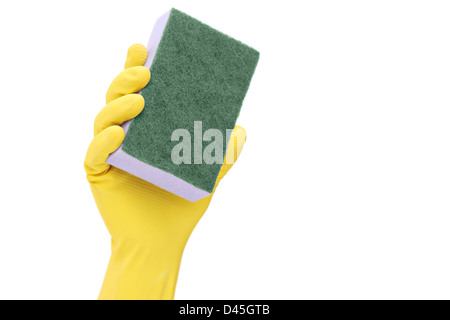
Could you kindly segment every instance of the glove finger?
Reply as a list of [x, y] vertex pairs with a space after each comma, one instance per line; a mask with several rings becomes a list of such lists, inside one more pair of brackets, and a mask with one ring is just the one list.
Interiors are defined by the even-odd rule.
[[89, 147], [87, 153], [84, 165], [88, 177], [97, 176], [105, 173], [109, 170], [110, 166], [105, 162], [110, 154], [119, 148], [123, 141], [125, 137], [125, 132], [121, 127], [117, 126], [111, 126], [101, 132], [94, 138]]
[[97, 116], [94, 123], [94, 135], [98, 134], [107, 128], [114, 125], [120, 125], [127, 121], [132, 119], [139, 115], [143, 109], [145, 104], [145, 100], [141, 95], [137, 94], [129, 94], [112, 101], [103, 108]]
[[126, 69], [138, 66], [142, 66], [144, 65], [148, 55], [148, 51], [147, 51], [146, 47], [141, 44], [133, 44], [128, 50], [127, 59], [125, 63], [125, 69]]
[[150, 71], [148, 68], [141, 66], [137, 66], [125, 70], [120, 73], [113, 81], [110, 86], [107, 92], [106, 99], [106, 103], [109, 103], [114, 100], [125, 95], [135, 93], [140, 91], [149, 83], [150, 79]]
[[234, 164], [237, 160], [241, 153], [247, 138], [245, 130], [241, 126], [236, 126], [231, 134], [229, 143], [227, 148], [227, 152], [221, 169], [217, 181], [217, 183], [224, 177]]

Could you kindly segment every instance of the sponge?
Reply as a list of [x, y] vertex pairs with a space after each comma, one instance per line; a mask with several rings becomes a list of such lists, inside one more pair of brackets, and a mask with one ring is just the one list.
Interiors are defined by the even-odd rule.
[[[193, 136], [201, 123], [201, 135], [210, 128], [221, 131], [224, 140], [227, 136], [227, 129], [233, 129], [259, 59], [259, 53], [248, 46], [216, 30], [180, 11], [173, 9], [157, 20], [148, 45], [149, 55], [145, 65], [150, 68], [152, 76], [150, 82], [141, 92], [145, 100], [145, 108], [139, 116], [123, 125], [126, 135], [123, 145], [108, 158], [107, 163], [160, 187], [183, 198], [193, 202], [208, 196], [213, 191], [222, 163], [209, 164], [192, 160], [187, 163], [175, 163], [172, 159], [172, 151], [179, 141], [173, 141], [172, 133], [179, 128], [192, 134], [190, 142], [192, 159], [200, 152]], [[221, 152], [225, 156], [228, 141], [224, 141]]]

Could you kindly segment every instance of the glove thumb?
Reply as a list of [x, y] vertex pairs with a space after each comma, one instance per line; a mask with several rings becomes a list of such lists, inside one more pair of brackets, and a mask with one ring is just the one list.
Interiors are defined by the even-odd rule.
[[227, 152], [220, 172], [217, 180], [216, 184], [223, 178], [232, 167], [239, 157], [241, 153], [247, 138], [245, 130], [241, 126], [236, 126], [231, 134], [227, 149]]

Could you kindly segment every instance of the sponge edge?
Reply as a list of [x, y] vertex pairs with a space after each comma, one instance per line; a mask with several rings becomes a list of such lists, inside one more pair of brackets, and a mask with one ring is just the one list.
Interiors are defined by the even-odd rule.
[[[170, 192], [187, 200], [193, 202], [197, 201], [210, 195], [210, 193], [198, 188], [183, 180], [169, 173], [154, 167], [135, 158], [124, 152], [122, 146], [108, 157], [106, 163], [140, 178]], [[150, 68], [166, 25], [170, 15], [170, 11], [159, 18], [155, 24], [154, 28], [147, 47], [149, 54], [144, 66]], [[130, 124], [130, 120], [122, 125], [123, 130], [127, 133]]]

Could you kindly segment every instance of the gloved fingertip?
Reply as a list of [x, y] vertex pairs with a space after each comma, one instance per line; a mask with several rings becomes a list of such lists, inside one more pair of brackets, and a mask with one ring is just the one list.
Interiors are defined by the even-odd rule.
[[238, 136], [240, 138], [244, 139], [245, 142], [247, 140], [247, 136], [246, 132], [244, 128], [238, 125], [236, 125], [233, 131], [233, 135]]
[[140, 87], [143, 88], [150, 82], [151, 77], [151, 73], [148, 67], [139, 66], [134, 68], [138, 69], [137, 70], [138, 74], [137, 76], [140, 82]]
[[112, 141], [113, 139], [112, 144], [121, 144], [125, 138], [125, 133], [122, 127], [117, 125], [113, 125], [105, 130], [111, 139]]
[[139, 94], [133, 94], [129, 95], [131, 96], [134, 101], [135, 102], [133, 102], [136, 109], [140, 109], [142, 111], [145, 105], [145, 100], [143, 96]]
[[148, 55], [148, 51], [147, 51], [146, 47], [141, 44], [133, 44], [128, 50], [126, 63], [125, 64], [125, 69], [126, 69], [137, 66], [142, 66], [144, 65]]

